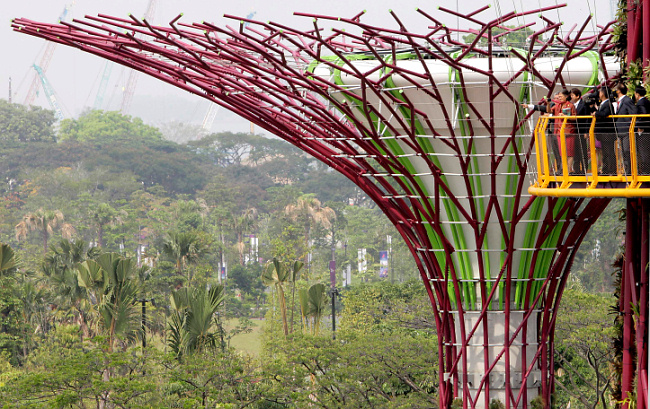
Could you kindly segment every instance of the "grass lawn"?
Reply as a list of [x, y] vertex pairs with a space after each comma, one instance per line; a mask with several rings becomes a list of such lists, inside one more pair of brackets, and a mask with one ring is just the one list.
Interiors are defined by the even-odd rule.
[[[261, 331], [264, 320], [252, 319], [252, 331], [249, 333], [236, 335], [231, 340], [231, 346], [240, 351], [251, 355], [258, 356], [260, 352], [261, 344]], [[237, 319], [232, 319], [225, 323], [225, 330], [228, 331], [237, 326], [239, 322]]]

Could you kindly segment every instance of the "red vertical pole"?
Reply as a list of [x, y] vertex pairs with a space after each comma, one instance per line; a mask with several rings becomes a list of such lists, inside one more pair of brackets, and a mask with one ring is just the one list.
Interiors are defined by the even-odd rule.
[[647, 67], [650, 60], [650, 0], [643, 0], [643, 3], [641, 5], [641, 12], [643, 15], [641, 27], [643, 39], [643, 66]]
[[633, 2], [627, 2], [626, 6], [627, 10], [627, 64], [634, 61], [638, 58], [639, 28], [637, 24], [637, 9]]
[[[634, 280], [634, 263], [633, 261], [635, 253], [634, 249], [636, 212], [635, 199], [627, 199], [627, 206], [626, 230], [625, 243], [625, 256], [623, 270], [621, 278], [621, 287], [620, 310], [623, 314], [623, 340], [622, 363], [621, 388], [621, 398], [624, 402], [628, 398], [632, 388], [634, 372], [634, 365], [632, 353], [633, 341], [633, 320], [631, 307], [632, 299], [632, 293], [630, 284], [630, 280]], [[629, 409], [628, 403], [623, 403], [623, 409]]]
[[641, 239], [639, 251], [640, 261], [638, 266], [640, 275], [638, 281], [640, 285], [638, 286], [639, 296], [639, 320], [636, 330], [637, 378], [637, 409], [648, 409], [647, 355], [646, 341], [647, 337], [646, 330], [647, 326], [648, 304], [648, 280], [649, 240], [648, 209], [649, 201], [646, 199], [640, 199], [639, 213], [641, 230], [640, 235]]

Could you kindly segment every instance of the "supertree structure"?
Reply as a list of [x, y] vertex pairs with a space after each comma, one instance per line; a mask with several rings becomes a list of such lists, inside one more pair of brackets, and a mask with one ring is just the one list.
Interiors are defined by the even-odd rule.
[[[547, 408], [554, 389], [553, 334], [558, 306], [573, 259], [589, 228], [608, 204], [609, 199], [533, 197], [526, 192], [536, 172], [531, 114], [519, 104], [539, 100], [564, 87], [587, 87], [605, 81], [613, 74], [609, 24], [586, 35], [591, 19], [562, 33], [562, 24], [545, 17], [558, 6], [522, 12], [512, 12], [488, 21], [480, 19], [487, 6], [465, 15], [440, 7], [440, 12], [459, 18], [470, 30], [452, 29], [424, 10], [417, 10], [426, 27], [422, 33], [411, 32], [392, 10], [395, 28], [378, 27], [361, 22], [362, 12], [350, 18], [297, 14], [313, 21], [310, 31], [229, 16], [237, 24], [223, 27], [208, 23], [180, 24], [180, 15], [163, 28], [131, 16], [125, 19], [101, 15], [59, 24], [40, 23], [24, 19], [13, 20], [15, 30], [80, 49], [146, 73], [161, 80], [215, 102], [312, 155], [351, 180], [379, 206], [401, 234], [414, 257], [434, 310], [438, 335], [440, 407], [449, 408], [458, 397], [465, 408], [485, 408], [496, 398], [508, 408], [527, 408], [538, 395]], [[506, 36], [533, 27], [538, 20], [538, 27], [519, 48], [502, 41]], [[458, 40], [459, 34], [476, 34], [468, 44]], [[331, 32], [323, 30], [322, 23], [335, 25]]]

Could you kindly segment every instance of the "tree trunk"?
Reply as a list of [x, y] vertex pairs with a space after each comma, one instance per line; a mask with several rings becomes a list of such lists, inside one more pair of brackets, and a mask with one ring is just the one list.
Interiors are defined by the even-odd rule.
[[294, 279], [292, 283], [292, 301], [291, 320], [291, 328], [290, 333], [293, 333], [294, 318], [295, 302], [295, 276]]
[[103, 234], [103, 225], [100, 223], [98, 226], [98, 247], [102, 248], [104, 247]]
[[286, 302], [284, 294], [284, 292], [281, 285], [278, 285], [278, 292], [279, 298], [282, 317], [283, 323], [283, 328], [285, 336], [285, 337], [288, 336], [287, 313], [286, 315]]
[[[188, 267], [186, 271], [187, 271], [187, 278], [188, 286], [191, 281], [191, 276], [192, 272], [190, 268]], [[184, 267], [185, 265], [185, 264], [183, 260], [181, 262]]]
[[305, 230], [306, 248], [307, 253], [305, 256], [305, 264], [307, 267], [307, 279], [309, 280], [310, 275], [311, 271], [310, 258], [311, 251], [309, 243], [310, 239], [310, 226], [308, 223]]
[[[27, 332], [26, 328], [23, 328], [23, 356], [26, 360], [28, 354], [28, 350], [27, 343], [28, 342], [27, 337]], [[26, 320], [25, 321], [26, 323]]]
[[178, 258], [176, 262], [176, 270], [178, 275], [182, 277], [185, 275], [183, 275], [182, 266], [182, 258]]
[[48, 241], [49, 235], [47, 231], [47, 227], [44, 227], [43, 234], [43, 238], [44, 254], [46, 254], [48, 250]]
[[243, 241], [243, 233], [241, 232], [237, 232], [237, 244], [239, 256], [240, 265], [244, 266], [243, 252], [244, 248]]
[[[109, 395], [109, 391], [102, 391], [98, 406], [99, 409], [105, 409], [107, 405]], [[110, 381], [110, 373], [109, 368], [105, 368], [103, 371], [102, 375], [102, 379], [105, 383]]]

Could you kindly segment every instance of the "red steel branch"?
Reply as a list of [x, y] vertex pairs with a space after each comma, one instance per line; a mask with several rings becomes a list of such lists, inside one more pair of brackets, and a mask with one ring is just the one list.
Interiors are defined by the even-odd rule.
[[[322, 161], [354, 182], [378, 205], [401, 234], [414, 257], [434, 310], [438, 332], [440, 406], [448, 409], [456, 396], [463, 395], [465, 409], [478, 404], [467, 392], [467, 379], [459, 382], [458, 372], [467, 373], [467, 347], [470, 339], [480, 328], [487, 335], [487, 310], [500, 285], [481, 288], [481, 317], [474, 326], [456, 333], [452, 311], [456, 311], [461, 322], [465, 313], [462, 305], [454, 306], [454, 300], [462, 300], [461, 278], [451, 257], [458, 250], [446, 237], [441, 222], [441, 211], [448, 200], [472, 229], [478, 253], [484, 245], [490, 219], [495, 217], [503, 237], [505, 258], [495, 280], [505, 285], [506, 299], [511, 298], [515, 244], [512, 238], [536, 199], [521, 197], [527, 186], [528, 164], [534, 142], [526, 143], [520, 153], [517, 142], [527, 118], [515, 118], [506, 144], [496, 144], [494, 99], [503, 95], [516, 107], [520, 102], [507, 86], [526, 71], [551, 94], [555, 84], [565, 84], [561, 67], [551, 80], [536, 70], [535, 61], [553, 46], [566, 50], [562, 65], [592, 49], [603, 55], [613, 47], [609, 40], [610, 26], [601, 27], [598, 33], [584, 34], [589, 19], [578, 29], [562, 34], [562, 26], [541, 14], [542, 28], [532, 34], [527, 50], [510, 49], [499, 43], [506, 35], [532, 26], [521, 21], [562, 6], [554, 6], [523, 12], [512, 12], [486, 22], [479, 17], [486, 7], [464, 15], [441, 7], [441, 11], [464, 20], [469, 29], [453, 29], [422, 10], [416, 10], [429, 24], [426, 33], [411, 32], [391, 10], [396, 28], [378, 27], [361, 22], [362, 12], [350, 18], [298, 13], [313, 20], [313, 29], [305, 30], [230, 16], [237, 25], [222, 27], [206, 22], [189, 24], [179, 23], [180, 15], [163, 28], [133, 17], [125, 19], [103, 15], [53, 25], [20, 18], [13, 21], [12, 26], [17, 31], [77, 48], [140, 71], [209, 100], [237, 114]], [[541, 393], [548, 406], [553, 388], [553, 334], [559, 303], [574, 256], [589, 227], [609, 203], [604, 199], [563, 201], [551, 198], [548, 202], [542, 231], [536, 241], [528, 271], [527, 310], [523, 323], [509, 333], [510, 303], [505, 302], [506, 342], [498, 357], [488, 357], [486, 335], [485, 373], [478, 387], [483, 392], [488, 407], [489, 373], [504, 356], [508, 375], [509, 347], [527, 331], [527, 319], [537, 319], [533, 308], [540, 308], [539, 345], [532, 360], [524, 355], [523, 362], [535, 362], [523, 370], [522, 389], [513, 391], [507, 382], [506, 408], [527, 407], [526, 380], [538, 364], [542, 374]], [[466, 121], [470, 134], [465, 148], [449, 111], [441, 110], [444, 125], [439, 127], [405, 95], [401, 99], [384, 90], [386, 79], [400, 77], [440, 107], [446, 103], [426, 62], [429, 58], [442, 61], [458, 73], [459, 88], [472, 121]], [[491, 141], [489, 183], [485, 211], [476, 206], [472, 192], [471, 157], [476, 126], [484, 127]], [[421, 135], [410, 118], [420, 118], [426, 134], [444, 144], [458, 160], [464, 187], [464, 196], [446, 183], [445, 172], [421, 145]], [[514, 214], [507, 215], [500, 205], [497, 184], [499, 166], [513, 149], [515, 158]], [[426, 159], [427, 173], [438, 187], [432, 196], [418, 184], [418, 179], [401, 160], [405, 155], [393, 151], [388, 141], [397, 138], [418, 157]], [[551, 267], [538, 292], [533, 293], [534, 265], [549, 236], [557, 226], [563, 226]], [[487, 78], [490, 98], [487, 114], [466, 93], [466, 73], [479, 73]], [[498, 80], [493, 71], [492, 61], [497, 48], [524, 63], [507, 81]], [[358, 79], [358, 92], [309, 71], [316, 63]], [[398, 64], [397, 55], [405, 50], [416, 55], [420, 63], [418, 71]], [[466, 63], [469, 55], [481, 55], [489, 60], [489, 69], [483, 70]], [[352, 62], [362, 52], [377, 65], [365, 72]], [[436, 258], [430, 228], [444, 250], [444, 259]], [[347, 27], [326, 34], [320, 23], [331, 22]], [[455, 36], [469, 32], [477, 35], [471, 43], [456, 41]], [[487, 282], [483, 258], [479, 257], [479, 281]], [[373, 98], [378, 104], [363, 103]]]

